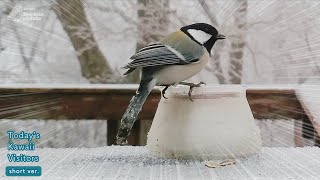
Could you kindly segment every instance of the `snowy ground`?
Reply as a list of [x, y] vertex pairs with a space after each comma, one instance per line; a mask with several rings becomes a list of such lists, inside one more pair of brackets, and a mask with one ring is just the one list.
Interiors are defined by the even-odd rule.
[[0, 178], [6, 178], [3, 171], [6, 165], [40, 165], [43, 171], [41, 179], [55, 179], [59, 177], [64, 179], [258, 179], [264, 179], [268, 178], [277, 179], [319, 179], [320, 175], [320, 148], [315, 147], [293, 148], [263, 148], [260, 154], [245, 158], [238, 159], [235, 165], [213, 169], [205, 166], [204, 162], [194, 161], [186, 161], [167, 159], [162, 159], [152, 156], [145, 147], [106, 146], [99, 148], [76, 148], [54, 149], [48, 148], [38, 149], [34, 152], [25, 154], [40, 155], [40, 162], [36, 163], [9, 163], [6, 156], [7, 150], [3, 148], [0, 149], [0, 153], [1, 171]]

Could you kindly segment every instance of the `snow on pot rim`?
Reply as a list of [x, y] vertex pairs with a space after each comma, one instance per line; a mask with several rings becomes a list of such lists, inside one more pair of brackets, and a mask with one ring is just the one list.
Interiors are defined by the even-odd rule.
[[[201, 85], [201, 87], [197, 87], [193, 88], [192, 95], [192, 99], [212, 99], [226, 97], [238, 97], [246, 94], [246, 87], [241, 85]], [[165, 94], [167, 98], [171, 97], [172, 98], [184, 98], [188, 97], [189, 87], [190, 86], [183, 85], [179, 85], [175, 87], [174, 86], [169, 88], [168, 89]]]

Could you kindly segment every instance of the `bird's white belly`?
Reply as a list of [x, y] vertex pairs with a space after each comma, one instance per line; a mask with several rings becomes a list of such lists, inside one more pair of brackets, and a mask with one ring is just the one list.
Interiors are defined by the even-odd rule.
[[157, 84], [160, 85], [164, 85], [176, 84], [180, 82], [190, 78], [201, 71], [204, 66], [206, 65], [209, 59], [209, 55], [206, 51], [206, 54], [198, 61], [197, 62], [185, 65], [169, 65], [161, 70], [154, 76], [157, 80]]

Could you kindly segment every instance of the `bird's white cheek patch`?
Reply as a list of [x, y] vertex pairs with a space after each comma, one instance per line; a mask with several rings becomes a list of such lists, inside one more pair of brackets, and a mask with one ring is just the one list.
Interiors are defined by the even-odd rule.
[[209, 39], [213, 36], [201, 30], [189, 29], [188, 32], [195, 40], [202, 44], [203, 44], [209, 40]]

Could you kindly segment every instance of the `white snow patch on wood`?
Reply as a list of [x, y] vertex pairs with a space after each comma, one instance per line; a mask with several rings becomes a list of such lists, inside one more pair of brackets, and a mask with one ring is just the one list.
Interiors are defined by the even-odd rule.
[[320, 137], [320, 87], [316, 88], [300, 88], [296, 90], [296, 94], [306, 114], [309, 118], [318, 134]]

